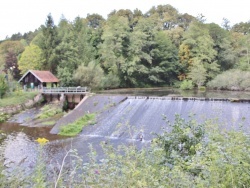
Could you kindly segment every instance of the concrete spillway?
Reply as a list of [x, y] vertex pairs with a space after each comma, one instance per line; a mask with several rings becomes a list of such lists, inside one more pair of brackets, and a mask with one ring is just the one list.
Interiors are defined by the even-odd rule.
[[[148, 145], [154, 136], [152, 133], [161, 133], [163, 126], [165, 130], [171, 129], [166, 122], [166, 120], [173, 122], [176, 114], [180, 114], [181, 118], [190, 119], [189, 115], [193, 113], [195, 119], [200, 122], [204, 122], [207, 119], [215, 118], [223, 128], [230, 129], [239, 129], [241, 124], [244, 131], [250, 133], [250, 103], [246, 102], [238, 102], [234, 103], [229, 100], [221, 100], [195, 99], [163, 97], [136, 97], [96, 95], [86, 99], [79, 104], [77, 108], [58, 121], [56, 125], [52, 130], [54, 134], [58, 133], [60, 127], [74, 121], [85, 114], [97, 112], [97, 124], [86, 126], [78, 136], [70, 138], [60, 139], [47, 138], [51, 141], [43, 147], [48, 164], [61, 164], [63, 158], [69, 149], [77, 149], [79, 155], [86, 161], [88, 160], [89, 147], [90, 143], [98, 153], [99, 159], [104, 158], [100, 142], [113, 145], [113, 146], [135, 144], [138, 148], [143, 147]], [[37, 134], [31, 138], [22, 132], [14, 136], [11, 133], [1, 146], [5, 152], [5, 162], [7, 165], [16, 160], [18, 164], [25, 158], [25, 166], [27, 170], [33, 165], [36, 158], [37, 153], [36, 149], [37, 143], [34, 143], [38, 136]], [[44, 130], [41, 130], [39, 137], [47, 137], [43, 136]], [[5, 127], [9, 127], [7, 124]]]
[[[64, 151], [70, 148], [75, 148], [84, 159], [87, 159], [90, 143], [99, 154], [99, 158], [102, 158], [100, 142], [104, 142], [114, 146], [131, 144], [135, 144], [139, 147], [143, 147], [148, 145], [154, 136], [152, 133], [161, 133], [163, 126], [165, 130], [171, 129], [166, 122], [166, 120], [173, 122], [176, 114], [180, 114], [181, 118], [189, 119], [190, 114], [193, 114], [195, 119], [200, 122], [213, 118], [220, 123], [221, 128], [232, 129], [239, 129], [241, 126], [245, 131], [250, 132], [250, 103], [234, 103], [227, 101], [187, 100], [171, 100], [168, 98], [153, 97], [155, 98], [144, 97], [105, 96], [100, 95], [96, 95], [87, 99], [78, 107], [75, 115], [79, 116], [87, 113], [98, 112], [97, 123], [83, 128], [82, 132], [76, 137], [60, 141], [60, 144], [51, 142], [51, 144], [47, 146], [49, 158], [60, 159], [64, 154], [57, 151], [64, 147]], [[69, 117], [65, 116], [65, 121], [73, 121], [76, 117], [73, 112]], [[59, 129], [59, 123], [57, 129]]]
[[156, 97], [132, 97], [96, 95], [85, 100], [77, 109], [57, 123], [57, 125], [52, 129], [51, 133], [57, 133], [59, 127], [87, 113], [98, 112], [97, 123], [98, 124], [89, 126], [83, 129], [81, 135], [95, 135], [122, 138], [126, 138], [131, 137], [136, 138], [140, 133], [144, 134], [144, 138], [148, 139], [152, 138], [151, 132], [159, 132], [164, 125], [167, 128], [166, 120], [173, 122], [177, 113], [183, 118], [188, 119], [190, 115], [194, 116], [193, 118], [201, 122], [207, 119], [219, 119], [217, 120], [224, 128], [237, 128], [239, 124], [243, 126], [244, 129], [248, 129], [248, 125], [250, 125], [250, 103], [233, 103], [228, 101], [210, 100], [172, 100], [172, 98]]

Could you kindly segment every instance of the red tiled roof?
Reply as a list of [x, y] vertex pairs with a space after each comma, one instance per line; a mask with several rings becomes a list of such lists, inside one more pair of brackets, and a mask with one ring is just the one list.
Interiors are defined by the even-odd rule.
[[59, 79], [53, 75], [50, 71], [43, 71], [33, 70], [29, 70], [28, 72], [24, 74], [22, 78], [17, 82], [19, 82], [30, 72], [32, 74], [41, 82], [46, 83], [59, 82]]
[[57, 78], [49, 71], [44, 71], [32, 70], [29, 72], [33, 73], [34, 77], [35, 76], [42, 82], [50, 83], [55, 82], [59, 82], [58, 78]]

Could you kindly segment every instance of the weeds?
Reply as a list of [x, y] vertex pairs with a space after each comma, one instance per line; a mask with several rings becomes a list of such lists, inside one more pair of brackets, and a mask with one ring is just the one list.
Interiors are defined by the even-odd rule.
[[78, 119], [74, 122], [69, 124], [62, 127], [59, 133], [59, 135], [68, 136], [74, 136], [81, 132], [83, 127], [87, 125], [90, 125], [95, 123], [96, 115], [97, 114], [93, 113], [91, 114], [87, 114], [82, 117]]
[[63, 112], [61, 108], [62, 107], [57, 106], [59, 105], [53, 104], [47, 104], [49, 105], [45, 105], [42, 109], [41, 107], [41, 111], [36, 117], [36, 118], [41, 119], [46, 119], [54, 116], [58, 114], [62, 114]]
[[2, 123], [6, 121], [7, 121], [10, 116], [8, 114], [4, 113], [0, 113], [0, 123]]

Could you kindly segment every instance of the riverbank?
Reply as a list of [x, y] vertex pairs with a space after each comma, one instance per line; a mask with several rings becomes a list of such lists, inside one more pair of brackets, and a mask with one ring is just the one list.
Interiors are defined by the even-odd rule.
[[42, 95], [37, 92], [27, 92], [19, 91], [21, 92], [12, 93], [0, 100], [0, 113], [11, 115], [15, 114], [23, 110], [30, 108], [39, 103], [43, 101], [43, 99]]

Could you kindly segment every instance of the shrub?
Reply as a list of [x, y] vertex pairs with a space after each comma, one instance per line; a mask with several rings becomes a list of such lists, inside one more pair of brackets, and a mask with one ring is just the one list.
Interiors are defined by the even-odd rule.
[[73, 77], [76, 82], [80, 85], [83, 86], [87, 86], [93, 89], [97, 89], [102, 88], [102, 85], [103, 71], [99, 64], [96, 64], [95, 62], [91, 62], [87, 65], [89, 66], [80, 65], [76, 71], [74, 77]]
[[180, 89], [185, 90], [189, 90], [193, 89], [194, 85], [193, 87], [193, 84], [191, 80], [185, 80], [183, 81], [182, 81], [180, 85]]
[[110, 74], [109, 74], [105, 76], [102, 82], [103, 88], [108, 89], [115, 88], [119, 87], [120, 84], [120, 80], [118, 76]]
[[62, 112], [62, 111], [61, 107], [55, 104], [48, 104], [50, 105], [45, 105], [42, 109], [41, 107], [41, 111], [36, 117], [40, 119], [44, 119], [52, 117], [58, 114], [61, 114]]
[[9, 115], [4, 113], [0, 113], [0, 123], [7, 121], [7, 120], [9, 117]]
[[229, 70], [221, 74], [216, 76], [213, 80], [208, 83], [208, 87], [215, 89], [236, 90], [242, 90], [249, 89], [250, 87], [250, 71], [243, 71], [236, 69], [232, 69], [234, 70]]
[[8, 89], [8, 85], [4, 76], [0, 74], [0, 97], [1, 99], [4, 94], [5, 96], [5, 92], [6, 93]]

